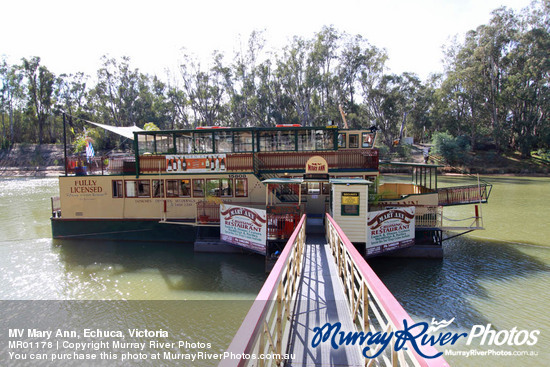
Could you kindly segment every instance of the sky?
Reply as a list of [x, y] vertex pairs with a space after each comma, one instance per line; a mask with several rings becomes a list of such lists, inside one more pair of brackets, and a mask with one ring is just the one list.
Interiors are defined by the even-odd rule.
[[165, 78], [167, 68], [176, 74], [184, 52], [195, 54], [205, 65], [214, 50], [225, 52], [227, 62], [231, 61], [234, 51], [244, 45], [254, 30], [263, 31], [267, 49], [281, 50], [295, 35], [310, 39], [325, 26], [333, 26], [336, 30], [353, 35], [360, 34], [373, 45], [386, 50], [389, 57], [387, 65], [391, 73], [413, 72], [425, 80], [430, 73], [442, 71], [442, 46], [448, 44], [454, 36], [463, 37], [466, 32], [489, 22], [491, 11], [503, 5], [518, 11], [529, 5], [531, 0], [328, 0], [280, 0], [274, 1], [252, 0], [156, 0], [152, 1], [132, 0], [100, 0], [88, 1], [66, 0], [3, 0], [1, 22], [0, 57], [5, 57], [10, 64], [18, 64], [23, 57], [39, 56], [43, 65], [56, 74], [83, 72], [95, 77], [103, 55], [116, 58], [129, 55], [132, 68], [138, 68], [141, 72]]

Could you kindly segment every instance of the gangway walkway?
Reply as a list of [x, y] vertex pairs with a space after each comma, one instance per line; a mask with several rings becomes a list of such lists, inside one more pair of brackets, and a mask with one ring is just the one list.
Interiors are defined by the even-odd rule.
[[[408, 341], [397, 351], [393, 343], [388, 343], [387, 348], [380, 350], [380, 345], [372, 344], [367, 355], [375, 358], [366, 358], [361, 354], [366, 345], [342, 345], [338, 348], [332, 347], [330, 340], [312, 345], [317, 330], [327, 324], [341, 323], [341, 332], [385, 333], [390, 334], [404, 329], [404, 324], [413, 325], [413, 321], [365, 261], [334, 220], [327, 214], [325, 222], [325, 236], [315, 234], [306, 236], [304, 215], [292, 235], [227, 350], [228, 357], [220, 361], [220, 366], [408, 366], [442, 367], [449, 366], [443, 358], [425, 359], [416, 353]], [[431, 346], [421, 346], [424, 355], [433, 356], [439, 352]]]
[[330, 247], [323, 236], [318, 234], [308, 234], [306, 237], [304, 265], [302, 277], [298, 291], [290, 335], [288, 354], [294, 354], [295, 358], [287, 362], [286, 366], [320, 366], [324, 365], [341, 366], [363, 366], [363, 359], [360, 354], [360, 348], [340, 348], [336, 350], [332, 348], [330, 343], [321, 343], [317, 348], [311, 348], [311, 342], [314, 335], [313, 328], [322, 326], [328, 322], [330, 323], [341, 322], [342, 330], [353, 331], [354, 327], [349, 308], [346, 301], [342, 284], [338, 277], [335, 259], [331, 252]]

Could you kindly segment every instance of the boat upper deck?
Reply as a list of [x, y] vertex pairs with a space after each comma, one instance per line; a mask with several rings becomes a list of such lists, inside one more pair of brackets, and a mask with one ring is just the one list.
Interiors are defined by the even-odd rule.
[[[291, 125], [279, 125], [273, 128], [202, 128], [191, 130], [145, 131], [134, 132], [134, 155], [86, 158], [74, 157], [68, 159], [67, 170], [69, 174], [135, 174], [229, 172], [252, 172], [256, 173], [281, 172], [302, 172], [308, 159], [314, 155], [323, 157], [332, 170], [378, 170], [378, 150], [373, 148], [377, 132], [370, 130], [345, 130], [328, 127], [302, 127]], [[81, 171], [85, 165], [85, 172]]]

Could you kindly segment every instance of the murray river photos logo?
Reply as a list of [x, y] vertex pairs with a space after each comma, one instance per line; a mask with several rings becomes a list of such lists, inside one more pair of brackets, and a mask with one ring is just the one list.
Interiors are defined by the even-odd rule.
[[[518, 330], [517, 326], [509, 330], [494, 330], [491, 324], [483, 325], [474, 325], [469, 333], [464, 332], [460, 333], [440, 331], [452, 324], [454, 318], [448, 321], [444, 320], [438, 322], [433, 318], [431, 325], [426, 322], [421, 322], [409, 325], [408, 321], [403, 319], [403, 329], [389, 332], [351, 332], [341, 331], [341, 322], [327, 323], [321, 327], [314, 327], [314, 335], [310, 345], [315, 348], [322, 343], [330, 343], [333, 349], [338, 349], [343, 346], [362, 346], [362, 356], [370, 359], [378, 357], [393, 342], [395, 352], [410, 346], [419, 356], [429, 359], [440, 357], [444, 352], [428, 355], [422, 351], [422, 346], [438, 346], [453, 345], [462, 339], [469, 347], [474, 341], [483, 346], [502, 346], [506, 345], [513, 346], [533, 346], [538, 342], [539, 330]], [[375, 351], [372, 355], [368, 355], [369, 351]]]

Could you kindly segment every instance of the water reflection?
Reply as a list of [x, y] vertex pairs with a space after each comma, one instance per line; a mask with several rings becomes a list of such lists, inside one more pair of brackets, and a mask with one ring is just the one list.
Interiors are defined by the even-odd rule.
[[[497, 242], [481, 241], [465, 237], [450, 240], [444, 245], [445, 255], [444, 259], [415, 259], [383, 258], [371, 259], [369, 263], [396, 298], [413, 317], [430, 322], [432, 318], [448, 320], [455, 317], [455, 323], [459, 328], [469, 329], [476, 324], [499, 323], [499, 317], [489, 313], [483, 308], [483, 302], [505, 302], [511, 299], [521, 299], [525, 302], [529, 298], [537, 299], [539, 294], [547, 294], [546, 279], [550, 278], [550, 266], [539, 257], [532, 256], [517, 248]], [[506, 294], [494, 293], [494, 283], [511, 285], [505, 288]], [[516, 314], [505, 317], [519, 318], [523, 325], [530, 323], [529, 316]], [[514, 284], [529, 279], [530, 290], [518, 288]], [[536, 250], [550, 255], [550, 249], [540, 248]]]
[[76, 298], [82, 298], [103, 296], [107, 299], [207, 299], [254, 298], [265, 280], [264, 261], [262, 257], [255, 255], [194, 253], [192, 245], [186, 244], [158, 243], [128, 243], [124, 242], [55, 240], [53, 244], [68, 278], [79, 278], [70, 281], [76, 288], [67, 290], [72, 296], [80, 295]]

